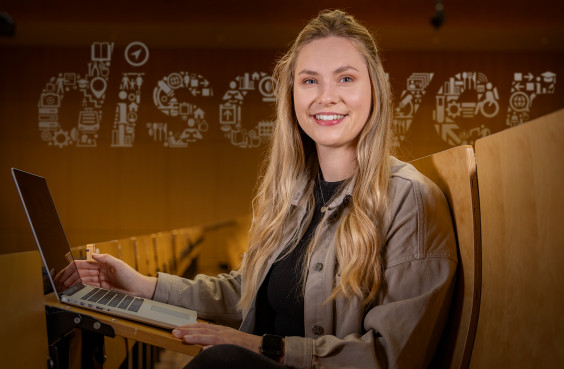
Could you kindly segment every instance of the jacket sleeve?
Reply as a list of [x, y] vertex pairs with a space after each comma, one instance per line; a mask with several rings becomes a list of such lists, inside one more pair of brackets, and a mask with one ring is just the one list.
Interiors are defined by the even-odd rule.
[[[455, 238], [447, 202], [440, 190], [426, 179], [396, 178], [391, 197], [391, 212], [386, 234], [385, 268], [383, 282], [376, 302], [361, 316], [361, 328], [358, 333], [352, 333], [340, 338], [335, 335], [326, 335], [316, 339], [297, 337], [287, 337], [285, 343], [285, 365], [297, 368], [427, 368], [440, 338], [449, 310], [457, 261]], [[337, 333], [340, 319], [347, 314], [336, 316]]]
[[221, 274], [215, 277], [199, 274], [193, 280], [171, 275], [164, 273], [158, 273], [157, 285], [155, 291], [154, 300], [188, 308], [197, 311], [199, 318], [235, 328], [238, 328], [242, 320], [242, 314], [236, 307], [241, 295], [241, 275], [234, 271], [228, 274]]

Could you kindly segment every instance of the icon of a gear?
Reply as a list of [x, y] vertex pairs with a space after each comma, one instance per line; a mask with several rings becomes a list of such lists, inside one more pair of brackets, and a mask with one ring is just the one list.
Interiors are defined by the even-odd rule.
[[462, 111], [460, 104], [456, 101], [450, 101], [447, 106], [447, 111], [448, 115], [452, 118], [454, 118], [461, 115], [461, 111]]
[[64, 130], [60, 129], [54, 133], [53, 136], [52, 141], [53, 145], [57, 146], [61, 148], [67, 146], [71, 143], [71, 140], [67, 131], [62, 131]]

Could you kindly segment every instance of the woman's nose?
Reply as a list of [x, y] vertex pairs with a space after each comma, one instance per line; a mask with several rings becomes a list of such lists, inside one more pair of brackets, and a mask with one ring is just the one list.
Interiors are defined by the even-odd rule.
[[320, 87], [319, 91], [318, 102], [319, 104], [328, 105], [334, 104], [338, 102], [338, 96], [337, 92], [336, 87], [330, 84], [324, 84]]

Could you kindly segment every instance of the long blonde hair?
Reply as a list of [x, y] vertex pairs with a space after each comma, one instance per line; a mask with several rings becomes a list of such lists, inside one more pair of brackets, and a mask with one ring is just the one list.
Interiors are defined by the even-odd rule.
[[[273, 73], [275, 87], [277, 119], [255, 198], [253, 202], [253, 219], [246, 258], [241, 268], [245, 284], [238, 307], [244, 310], [249, 308], [260, 286], [260, 278], [269, 259], [276, 250], [287, 245], [280, 245], [285, 223], [298, 211], [291, 204], [297, 190], [305, 188], [302, 200], [311, 207], [314, 201], [313, 186], [319, 166], [314, 142], [299, 127], [293, 105], [293, 89], [295, 64], [298, 53], [305, 44], [317, 39], [333, 36], [349, 38], [366, 60], [372, 87], [372, 110], [367, 122], [359, 135], [357, 147], [357, 164], [353, 178], [352, 200], [344, 212], [336, 234], [336, 257], [341, 269], [340, 283], [334, 287], [331, 298], [358, 296], [366, 305], [374, 301], [380, 287], [383, 270], [382, 253], [384, 242], [382, 223], [387, 210], [390, 169], [389, 163], [392, 116], [391, 91], [379, 57], [374, 39], [368, 30], [347, 13], [338, 10], [322, 12], [305, 26], [285, 55], [278, 61]], [[308, 223], [307, 218], [299, 230], [294, 234], [290, 244], [295, 247]], [[315, 246], [316, 236], [309, 247], [308, 256]]]

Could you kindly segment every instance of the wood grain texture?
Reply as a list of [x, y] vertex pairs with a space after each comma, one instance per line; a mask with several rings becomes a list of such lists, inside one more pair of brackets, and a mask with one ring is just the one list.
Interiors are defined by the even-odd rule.
[[563, 191], [564, 175], [564, 109], [552, 114], [476, 141], [476, 150], [482, 219], [483, 251], [483, 270], [481, 310], [476, 338], [470, 368], [551, 368], [562, 367], [564, 360], [564, 195]]
[[478, 319], [480, 295], [481, 255], [480, 216], [476, 178], [476, 169], [474, 153], [471, 146], [460, 146], [428, 156], [411, 162], [419, 171], [433, 181], [442, 190], [449, 204], [457, 238], [459, 260], [452, 305], [447, 323], [431, 367], [436, 368], [462, 369], [468, 367]]

